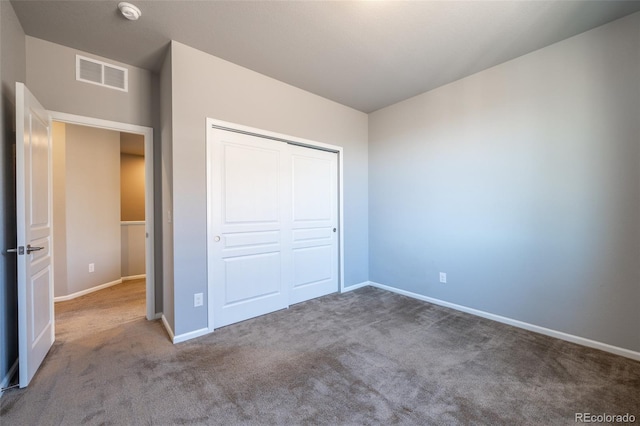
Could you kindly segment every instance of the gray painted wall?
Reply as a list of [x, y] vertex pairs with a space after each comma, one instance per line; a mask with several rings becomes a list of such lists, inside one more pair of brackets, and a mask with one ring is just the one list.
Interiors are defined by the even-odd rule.
[[209, 117], [341, 146], [344, 148], [345, 284], [351, 285], [368, 280], [367, 245], [367, 155], [367, 115], [176, 42], [172, 42], [173, 174], [173, 208], [175, 327], [176, 335], [207, 327], [207, 306], [193, 308], [193, 294], [199, 292], [207, 293], [205, 157], [205, 119]]
[[[372, 281], [640, 352], [640, 137], [640, 14], [635, 14], [371, 114], [369, 123], [370, 147], [370, 277]], [[447, 272], [448, 284], [438, 283], [438, 272]]]
[[[50, 110], [152, 127], [154, 123], [154, 113], [158, 112], [151, 102], [154, 87], [152, 75], [149, 71], [36, 38], [27, 35], [26, 39], [27, 59], [27, 85], [44, 107]], [[75, 79], [76, 54], [99, 60], [103, 60], [128, 69], [129, 81], [129, 92], [124, 92], [82, 82]]]
[[25, 35], [12, 7], [8, 1], [0, 1], [0, 162], [1, 166], [0, 181], [0, 249], [0, 318], [0, 383], [18, 358], [16, 263], [15, 254], [5, 254], [3, 250], [16, 246], [15, 189], [15, 82], [24, 82], [26, 77]]
[[170, 327], [175, 330], [174, 311], [173, 250], [173, 223], [170, 219], [170, 214], [173, 210], [173, 170], [172, 166], [173, 134], [172, 120], [173, 114], [172, 106], [173, 100], [172, 92], [173, 88], [172, 83], [173, 76], [172, 71], [171, 49], [169, 49], [163, 63], [160, 76], [161, 138], [161, 171], [162, 193], [162, 211], [156, 223], [161, 225], [163, 239], [162, 244], [163, 298], [164, 303], [163, 314]]
[[[46, 109], [56, 111], [145, 126], [154, 127], [154, 204], [156, 215], [160, 216], [162, 198], [160, 176], [159, 81], [157, 76], [148, 71], [36, 38], [26, 36], [26, 84]], [[127, 68], [129, 72], [129, 92], [123, 92], [81, 82], [75, 80], [75, 54], [109, 62]], [[155, 297], [156, 312], [162, 312], [162, 262], [156, 262], [155, 271], [156, 282]], [[155, 246], [156, 256], [162, 256], [162, 244], [161, 225], [158, 220], [155, 227]]]
[[[120, 172], [120, 132], [66, 124], [66, 201], [67, 293], [55, 296], [64, 296], [116, 281], [122, 277], [121, 268]], [[95, 271], [90, 273], [87, 266], [91, 263], [95, 263]]]

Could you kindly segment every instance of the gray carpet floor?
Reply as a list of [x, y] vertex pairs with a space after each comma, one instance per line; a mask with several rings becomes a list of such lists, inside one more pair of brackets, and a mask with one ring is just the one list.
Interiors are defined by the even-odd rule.
[[309, 301], [278, 312], [216, 330], [213, 334], [173, 346], [159, 321], [144, 320], [144, 282], [132, 282], [56, 305], [57, 341], [28, 389], [7, 391], [0, 401], [1, 425], [59, 425], [280, 424], [284, 425], [309, 424], [351, 425], [368, 424], [524, 424], [541, 425], [574, 424], [575, 412], [620, 414], [631, 413], [640, 419], [640, 362], [547, 337], [377, 289], [364, 288], [345, 294], [336, 294]]

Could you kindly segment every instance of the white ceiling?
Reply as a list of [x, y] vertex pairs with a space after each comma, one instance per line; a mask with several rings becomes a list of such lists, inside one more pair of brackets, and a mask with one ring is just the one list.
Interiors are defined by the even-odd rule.
[[136, 22], [127, 21], [117, 13], [117, 1], [90, 0], [78, 1], [39, 1], [11, 0], [26, 34], [157, 72], [170, 39], [176, 40], [219, 57], [364, 112], [370, 112], [522, 55], [640, 10], [640, 1], [378, 1], [277, 2], [273, 1], [131, 1], [142, 9], [142, 18]]

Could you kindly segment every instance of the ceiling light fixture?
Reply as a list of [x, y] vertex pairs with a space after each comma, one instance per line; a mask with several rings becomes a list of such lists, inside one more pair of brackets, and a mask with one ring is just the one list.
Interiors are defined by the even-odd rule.
[[119, 10], [126, 19], [134, 21], [139, 19], [141, 15], [141, 10], [133, 4], [126, 2], [120, 2], [118, 5]]

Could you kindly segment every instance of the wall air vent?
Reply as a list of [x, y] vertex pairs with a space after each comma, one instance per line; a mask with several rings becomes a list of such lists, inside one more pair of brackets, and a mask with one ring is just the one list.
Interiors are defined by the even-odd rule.
[[126, 92], [128, 91], [128, 69], [78, 55], [76, 55], [76, 80], [98, 85]]

